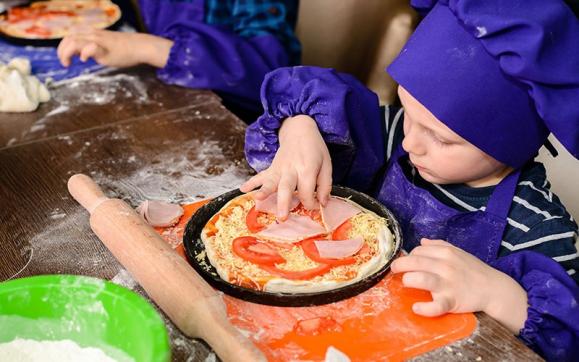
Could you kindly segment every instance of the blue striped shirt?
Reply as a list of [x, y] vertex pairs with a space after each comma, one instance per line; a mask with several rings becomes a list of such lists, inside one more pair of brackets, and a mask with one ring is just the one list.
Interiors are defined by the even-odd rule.
[[[551, 192], [545, 169], [541, 163], [531, 161], [523, 167], [510, 210], [499, 253], [501, 257], [518, 251], [527, 250], [538, 252], [552, 258], [560, 264], [575, 281], [579, 283], [579, 257], [575, 244], [577, 240], [578, 228], [577, 224], [556, 195]], [[416, 185], [428, 191], [438, 200], [448, 206], [460, 211], [469, 211], [484, 210], [495, 186], [475, 188], [462, 184], [439, 185], [430, 183], [422, 179], [410, 162], [402, 164], [406, 176]], [[383, 107], [385, 124], [386, 154], [388, 159], [395, 148], [401, 143], [404, 136], [403, 129], [404, 116], [403, 109], [392, 106]]]

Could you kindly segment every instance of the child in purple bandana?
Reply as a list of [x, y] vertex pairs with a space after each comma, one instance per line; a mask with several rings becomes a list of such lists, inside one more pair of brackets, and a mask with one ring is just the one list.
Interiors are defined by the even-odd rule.
[[301, 67], [279, 69], [267, 75], [260, 91], [265, 112], [246, 132], [246, 156], [251, 166], [260, 172], [241, 187], [244, 192], [260, 187], [256, 197], [263, 198], [277, 190], [279, 219], [287, 217], [291, 195], [296, 189], [303, 204], [310, 209], [326, 202], [334, 181], [372, 194], [395, 214], [402, 227], [405, 247], [410, 253], [392, 263], [392, 272], [403, 273], [403, 285], [431, 291], [433, 301], [413, 305], [414, 312], [423, 316], [483, 311], [500, 322], [548, 360], [577, 360], [579, 356], [579, 260], [576, 247], [577, 225], [550, 189], [543, 166], [533, 160], [551, 131], [577, 159], [579, 151], [579, 21], [562, 0], [468, 0], [424, 1], [414, 3], [430, 11], [388, 70], [400, 85], [398, 93], [404, 110], [378, 106], [377, 96], [351, 77], [329, 69]]
[[98, 30], [87, 30], [65, 37], [58, 47], [58, 55], [63, 65], [68, 66], [73, 56], [78, 54], [83, 62], [92, 57], [100, 64], [115, 67], [127, 67], [139, 64], [149, 64], [159, 69], [158, 76], [164, 82], [192, 88], [210, 89], [216, 91], [235, 106], [250, 111], [259, 111], [259, 88], [265, 74], [279, 67], [298, 64], [300, 56], [300, 46], [294, 33], [298, 4], [298, 0], [263, 0], [259, 1], [221, 0], [139, 0], [140, 10], [149, 33], [128, 33]]

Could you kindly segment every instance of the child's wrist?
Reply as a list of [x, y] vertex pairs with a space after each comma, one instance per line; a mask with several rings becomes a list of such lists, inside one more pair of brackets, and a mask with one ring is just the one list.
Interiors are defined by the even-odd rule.
[[138, 33], [140, 46], [138, 48], [140, 52], [140, 56], [139, 57], [143, 63], [150, 65], [157, 68], [163, 68], [167, 63], [173, 42], [171, 40], [150, 34]]
[[497, 277], [490, 282], [488, 290], [492, 292], [488, 294], [488, 299], [483, 311], [488, 315], [502, 324], [515, 334], [518, 334], [523, 327], [527, 318], [527, 295], [525, 290], [513, 279], [509, 276], [497, 270]]
[[281, 144], [288, 137], [293, 137], [297, 134], [305, 134], [310, 132], [313, 130], [318, 131], [317, 126], [314, 120], [310, 117], [306, 115], [296, 115], [298, 116], [289, 117], [284, 120], [280, 128], [279, 133], [279, 140]]

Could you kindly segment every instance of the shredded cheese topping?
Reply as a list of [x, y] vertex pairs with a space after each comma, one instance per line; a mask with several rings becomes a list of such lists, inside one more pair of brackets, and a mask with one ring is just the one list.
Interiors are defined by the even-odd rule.
[[[232, 245], [233, 240], [241, 236], [257, 236], [249, 231], [246, 225], [246, 215], [254, 205], [254, 201], [250, 195], [242, 195], [226, 204], [219, 212], [219, 217], [215, 223], [217, 231], [214, 235], [209, 234], [207, 224], [202, 232], [202, 240], [204, 241], [208, 256], [213, 266], [218, 270], [221, 277], [232, 283], [262, 289], [269, 280], [276, 279], [287, 280], [263, 270], [259, 265], [250, 262], [238, 256], [233, 252]], [[350, 219], [352, 227], [347, 238], [362, 237], [369, 248], [369, 252], [355, 254], [356, 263], [332, 267], [329, 272], [306, 281], [299, 281], [299, 283], [308, 282], [314, 283], [325, 282], [341, 282], [351, 280], [357, 277], [360, 270], [374, 258], [380, 253], [378, 237], [380, 230], [387, 226], [387, 220], [358, 206], [363, 212], [354, 216]], [[271, 244], [286, 261], [282, 264], [275, 264], [278, 269], [288, 271], [302, 271], [318, 267], [320, 264], [308, 258], [298, 242], [292, 248], [286, 248]], [[275, 222], [273, 218], [260, 217], [260, 222]]]

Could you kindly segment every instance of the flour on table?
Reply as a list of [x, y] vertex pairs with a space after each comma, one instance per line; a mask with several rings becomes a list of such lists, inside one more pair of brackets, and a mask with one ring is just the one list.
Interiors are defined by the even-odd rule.
[[10, 342], [0, 344], [0, 355], [2, 360], [14, 362], [107, 362], [121, 362], [135, 361], [120, 350], [116, 350], [117, 359], [113, 359], [100, 349], [92, 347], [81, 347], [72, 340], [50, 341], [38, 341], [18, 338]]
[[29, 60], [24, 58], [15, 58], [7, 64], [0, 63], [0, 112], [30, 112], [36, 110], [41, 102], [47, 102], [50, 98], [50, 94], [46, 86], [39, 81], [36, 77], [31, 75], [31, 68]]
[[349, 357], [344, 353], [336, 348], [332, 346], [329, 346], [326, 352], [325, 358], [325, 362], [349, 362], [351, 361]]
[[125, 269], [120, 269], [118, 273], [111, 279], [111, 282], [129, 289], [134, 289], [137, 284], [138, 284], [134, 279], [130, 273]]

